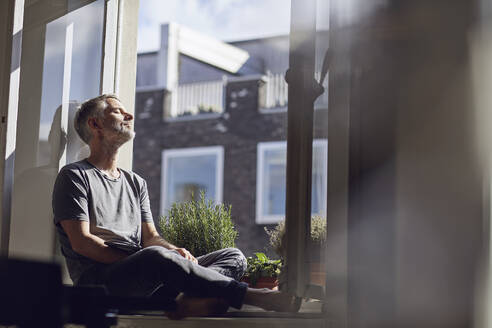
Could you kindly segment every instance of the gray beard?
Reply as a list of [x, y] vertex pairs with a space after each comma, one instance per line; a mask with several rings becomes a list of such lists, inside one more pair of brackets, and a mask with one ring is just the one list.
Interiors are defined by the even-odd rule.
[[121, 144], [122, 144], [134, 138], [135, 134], [136, 133], [129, 128], [119, 124], [115, 122], [110, 126], [114, 133], [115, 131], [114, 142]]

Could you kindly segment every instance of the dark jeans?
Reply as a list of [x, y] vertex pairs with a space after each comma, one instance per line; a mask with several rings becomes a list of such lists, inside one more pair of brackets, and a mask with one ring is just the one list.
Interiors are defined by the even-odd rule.
[[83, 275], [78, 284], [104, 284], [108, 290], [110, 294], [121, 296], [174, 298], [180, 291], [189, 295], [204, 297], [220, 297], [226, 299], [231, 306], [240, 309], [247, 289], [247, 284], [238, 281], [244, 273], [247, 265], [245, 257], [240, 250], [233, 248], [227, 248], [210, 253], [197, 258], [199, 264], [194, 264], [175, 251], [168, 250], [160, 246], [152, 246], [141, 250], [114, 264], [101, 266], [91, 272]]

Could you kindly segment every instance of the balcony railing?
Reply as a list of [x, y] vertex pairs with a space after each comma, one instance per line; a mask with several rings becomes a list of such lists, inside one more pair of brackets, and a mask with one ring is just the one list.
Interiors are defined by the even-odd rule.
[[[260, 93], [260, 108], [265, 109], [286, 108], [288, 101], [288, 85], [285, 81], [284, 74], [267, 72], [266, 77], [266, 84], [262, 87], [263, 89]], [[323, 84], [325, 91], [316, 101], [314, 105], [315, 109], [328, 107], [328, 100], [326, 95], [328, 88], [328, 78], [326, 78]], [[315, 73], [315, 79], [319, 81], [320, 75], [319, 71]]]
[[177, 98], [174, 107], [173, 105], [168, 116], [172, 118], [183, 117], [206, 113], [223, 113], [223, 99], [224, 81], [220, 81], [202, 82], [179, 85], [176, 94]]
[[274, 108], [279, 108], [286, 107], [288, 102], [288, 86], [284, 78], [284, 74], [274, 74], [267, 70], [266, 79], [266, 83], [263, 87], [263, 91], [262, 98], [264, 98], [260, 100], [260, 107], [269, 109]]
[[[215, 114], [224, 112], [224, 80], [219, 81], [199, 82], [179, 85], [175, 94], [176, 98], [171, 106], [171, 108], [167, 115], [168, 118], [172, 118], [191, 117], [200, 114]], [[268, 71], [266, 75], [266, 83], [260, 88], [259, 103], [261, 109], [286, 109], [288, 102], [288, 85], [285, 81], [284, 74], [278, 73], [272, 73]], [[328, 89], [328, 79], [326, 78], [323, 84], [325, 91], [316, 101], [314, 105], [315, 109], [322, 109], [328, 107], [328, 98], [326, 94]], [[319, 81], [320, 72], [315, 72], [315, 79]]]

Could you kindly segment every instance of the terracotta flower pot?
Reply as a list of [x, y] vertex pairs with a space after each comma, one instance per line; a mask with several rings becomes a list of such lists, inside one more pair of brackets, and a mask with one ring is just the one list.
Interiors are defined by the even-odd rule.
[[326, 270], [324, 266], [324, 263], [320, 262], [311, 262], [310, 265], [310, 280], [311, 284], [317, 285], [325, 287], [326, 283]]
[[252, 285], [248, 277], [243, 277], [240, 281], [248, 283], [249, 287], [256, 288], [264, 288], [273, 289], [277, 287], [278, 287], [278, 279], [275, 277], [261, 277], [257, 280], [255, 285]]
[[309, 254], [310, 282], [312, 284], [321, 286], [325, 287], [326, 283], [326, 265], [325, 260], [326, 244], [318, 244], [311, 241], [308, 245]]

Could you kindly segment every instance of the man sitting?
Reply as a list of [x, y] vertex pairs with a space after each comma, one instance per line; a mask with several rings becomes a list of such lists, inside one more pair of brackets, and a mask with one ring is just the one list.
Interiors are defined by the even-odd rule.
[[131, 126], [133, 119], [115, 95], [103, 95], [87, 101], [81, 105], [75, 117], [75, 128], [82, 140], [89, 145], [91, 152], [89, 158], [64, 166], [57, 177], [53, 192], [54, 221], [71, 278], [76, 285], [93, 284], [105, 285], [110, 294], [122, 296], [151, 296], [176, 297], [177, 310], [168, 316], [175, 318], [223, 313], [230, 306], [240, 309], [243, 303], [258, 306], [267, 310], [284, 311], [298, 311], [299, 300], [278, 291], [248, 288], [247, 284], [238, 281], [246, 270], [246, 260], [238, 249], [230, 248], [218, 251], [196, 258], [186, 249], [177, 247], [165, 241], [158, 233], [153, 222], [145, 179], [132, 172], [117, 167], [118, 149], [135, 136]]

